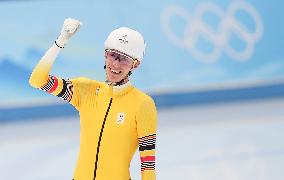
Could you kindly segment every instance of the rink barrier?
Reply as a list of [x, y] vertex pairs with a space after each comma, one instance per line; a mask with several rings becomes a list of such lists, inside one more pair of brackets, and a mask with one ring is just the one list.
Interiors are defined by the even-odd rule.
[[[163, 108], [168, 108], [186, 106], [195, 106], [209, 104], [220, 103], [233, 102], [254, 100], [258, 99], [279, 98], [284, 98], [284, 83], [280, 84], [277, 84], [261, 86], [226, 89], [212, 90], [192, 92], [177, 92], [153, 94], [151, 95], [155, 102], [158, 109]], [[52, 118], [57, 117], [67, 117], [79, 115], [71, 105], [65, 103], [63, 104], [59, 104], [43, 105], [31, 107], [20, 107], [0, 108], [0, 123], [6, 122], [17, 121], [32, 119]]]

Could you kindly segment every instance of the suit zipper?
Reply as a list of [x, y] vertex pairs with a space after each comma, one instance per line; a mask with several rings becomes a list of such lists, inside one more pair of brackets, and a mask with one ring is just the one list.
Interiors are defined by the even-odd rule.
[[113, 99], [111, 98], [109, 102], [109, 103], [104, 119], [101, 130], [100, 135], [98, 142], [96, 157], [95, 166], [94, 172], [94, 176], [93, 180], [95, 180], [97, 173], [98, 156], [99, 155], [100, 145], [103, 132], [106, 120], [111, 106], [112, 102]]

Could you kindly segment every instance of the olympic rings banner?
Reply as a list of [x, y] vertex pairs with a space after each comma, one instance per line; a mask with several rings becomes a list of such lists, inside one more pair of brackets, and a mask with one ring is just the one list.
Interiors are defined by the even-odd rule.
[[140, 68], [134, 72], [132, 79], [135, 85], [142, 90], [152, 93], [208, 90], [214, 88], [220, 89], [228, 87], [254, 86], [260, 84], [282, 83], [284, 79], [284, 43], [283, 39], [284, 25], [282, 20], [284, 16], [283, 11], [284, 2], [273, 0], [269, 1], [247, 0], [218, 0], [206, 1], [198, 0], [138, 1], [128, 0], [120, 1], [110, 0], [104, 1], [72, 0], [52, 1], [8, 1], [0, 2], [0, 17], [1, 21], [0, 36], [0, 103], [40, 101], [54, 98], [30, 87], [28, 83], [29, 76], [33, 68], [44, 53], [52, 44], [59, 34], [64, 19], [70, 17], [76, 18], [82, 21], [84, 25], [59, 56], [52, 70], [52, 74], [64, 78], [71, 78], [82, 76], [103, 81], [105, 81], [103, 49], [104, 40], [113, 29], [124, 26], [136, 29], [144, 35], [147, 44], [146, 55]]

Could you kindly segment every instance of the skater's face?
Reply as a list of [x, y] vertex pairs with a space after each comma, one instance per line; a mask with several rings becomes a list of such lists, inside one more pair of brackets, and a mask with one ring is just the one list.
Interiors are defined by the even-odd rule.
[[127, 55], [117, 51], [113, 50], [107, 50], [105, 51], [106, 65], [106, 70], [107, 80], [113, 82], [119, 82], [123, 79], [128, 75], [129, 71], [133, 70], [133, 69], [138, 67], [139, 63], [139, 61], [135, 60], [131, 57]]

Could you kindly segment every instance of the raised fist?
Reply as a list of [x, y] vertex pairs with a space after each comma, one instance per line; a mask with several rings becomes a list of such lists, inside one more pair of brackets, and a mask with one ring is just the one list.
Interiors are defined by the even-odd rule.
[[78, 30], [82, 25], [82, 24], [83, 23], [78, 20], [70, 18], [66, 18], [62, 27], [61, 32], [59, 36], [55, 42], [58, 46], [62, 48], [67, 44], [69, 40]]

